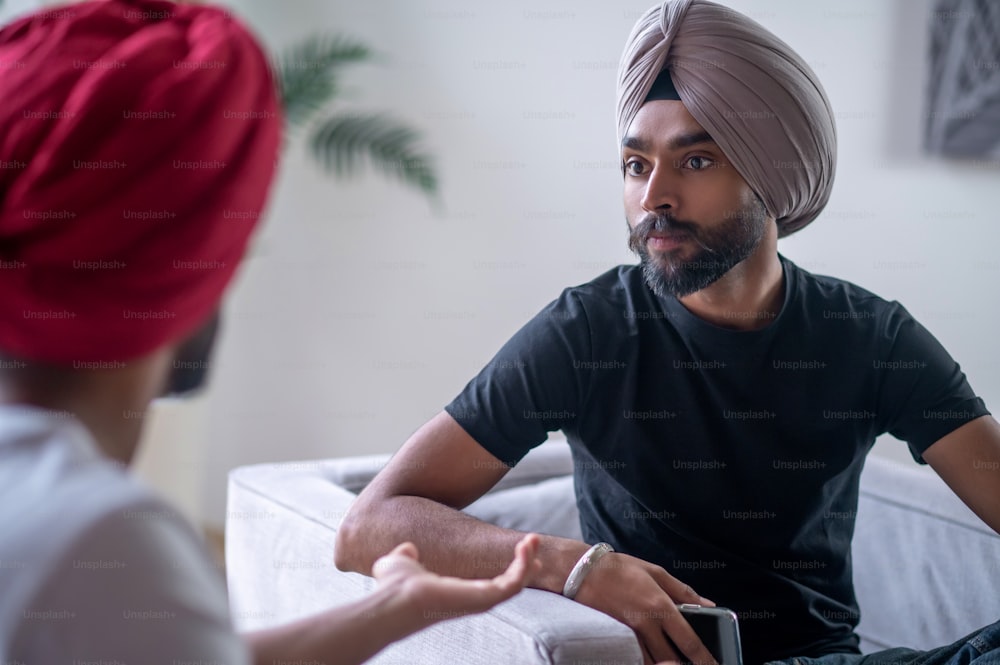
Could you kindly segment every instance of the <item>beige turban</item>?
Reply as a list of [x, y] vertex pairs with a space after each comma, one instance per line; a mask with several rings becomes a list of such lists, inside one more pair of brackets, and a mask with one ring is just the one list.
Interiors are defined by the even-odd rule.
[[630, 34], [618, 70], [617, 121], [619, 144], [659, 73], [667, 67], [678, 94], [690, 114], [706, 129], [752, 189], [761, 197], [770, 215], [776, 219], [780, 236], [786, 236], [809, 224], [825, 207], [832, 189], [836, 160], [836, 130], [831, 106], [813, 70], [784, 42], [747, 16], [707, 0], [674, 0], [652, 8], [641, 17]]

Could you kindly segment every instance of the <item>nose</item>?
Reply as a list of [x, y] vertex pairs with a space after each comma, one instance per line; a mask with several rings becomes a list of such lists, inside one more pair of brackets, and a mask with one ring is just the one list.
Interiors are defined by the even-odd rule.
[[677, 183], [672, 170], [663, 165], [656, 165], [645, 182], [640, 203], [643, 209], [649, 212], [660, 210], [676, 208], [678, 203], [677, 192], [678, 192]]

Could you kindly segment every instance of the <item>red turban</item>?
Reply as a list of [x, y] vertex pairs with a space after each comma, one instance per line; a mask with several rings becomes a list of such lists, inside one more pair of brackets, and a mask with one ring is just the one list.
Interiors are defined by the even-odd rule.
[[47, 9], [20, 19], [0, 31], [0, 353], [59, 365], [129, 360], [186, 338], [214, 311], [243, 254], [266, 199], [276, 165], [282, 123], [275, 85], [264, 52], [246, 28], [223, 9], [155, 0], [102, 0]]

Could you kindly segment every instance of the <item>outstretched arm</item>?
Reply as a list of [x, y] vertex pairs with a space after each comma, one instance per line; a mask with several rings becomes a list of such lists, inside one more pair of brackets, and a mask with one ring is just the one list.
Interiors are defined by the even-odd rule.
[[539, 566], [536, 558], [538, 537], [532, 534], [525, 537], [517, 544], [514, 559], [504, 572], [492, 579], [466, 580], [439, 576], [429, 572], [418, 562], [418, 551], [412, 543], [404, 543], [376, 561], [373, 567], [373, 576], [379, 581], [376, 591], [364, 599], [287, 625], [247, 634], [256, 665], [272, 665], [277, 662], [322, 662], [331, 665], [355, 665], [363, 662], [389, 644], [438, 621], [483, 611], [513, 596], [523, 588], [528, 575]]

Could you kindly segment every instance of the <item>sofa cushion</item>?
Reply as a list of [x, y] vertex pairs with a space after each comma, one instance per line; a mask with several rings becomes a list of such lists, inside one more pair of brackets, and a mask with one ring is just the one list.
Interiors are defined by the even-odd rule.
[[1000, 594], [995, 583], [1000, 576], [1000, 538], [957, 498], [947, 485], [930, 469], [907, 466], [883, 458], [869, 457], [863, 472], [853, 550], [854, 582], [862, 616], [858, 631], [864, 651], [900, 646], [925, 649], [947, 644], [1000, 618]]

